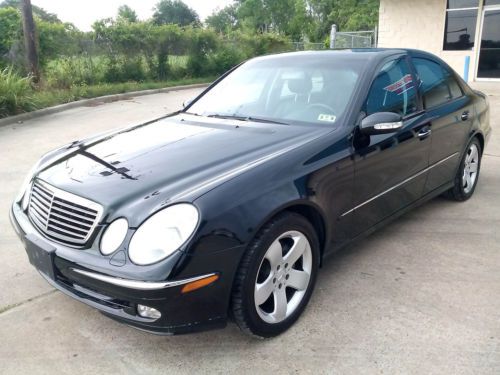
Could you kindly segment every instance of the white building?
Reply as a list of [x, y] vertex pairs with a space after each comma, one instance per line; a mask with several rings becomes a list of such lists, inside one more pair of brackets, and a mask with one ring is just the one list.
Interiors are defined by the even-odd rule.
[[500, 0], [380, 0], [380, 9], [378, 47], [390, 47], [413, 48], [425, 50], [440, 56], [459, 73], [470, 81], [491, 80], [500, 80]]

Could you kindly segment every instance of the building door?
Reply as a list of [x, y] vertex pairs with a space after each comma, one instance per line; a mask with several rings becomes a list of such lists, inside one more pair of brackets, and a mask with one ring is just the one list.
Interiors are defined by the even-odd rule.
[[482, 27], [477, 78], [495, 79], [500, 79], [500, 0], [485, 0], [485, 5], [483, 13]]

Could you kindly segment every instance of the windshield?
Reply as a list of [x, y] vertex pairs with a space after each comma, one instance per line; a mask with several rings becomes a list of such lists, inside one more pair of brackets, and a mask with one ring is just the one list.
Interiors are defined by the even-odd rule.
[[364, 64], [363, 60], [330, 55], [318, 56], [305, 54], [269, 57], [248, 61], [230, 74], [186, 110], [187, 113], [203, 116], [224, 117], [234, 117], [239, 119], [282, 123], [317, 124], [334, 125], [344, 113], [356, 86]]

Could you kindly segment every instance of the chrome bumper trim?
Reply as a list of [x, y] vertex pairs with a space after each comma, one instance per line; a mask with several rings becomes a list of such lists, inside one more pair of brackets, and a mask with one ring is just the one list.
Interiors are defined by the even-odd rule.
[[73, 268], [70, 269], [77, 273], [100, 281], [119, 286], [139, 290], [153, 290], [169, 288], [182, 285], [199, 280], [215, 275], [215, 273], [211, 273], [186, 279], [172, 281], [160, 282], [153, 282], [124, 279], [105, 275]]

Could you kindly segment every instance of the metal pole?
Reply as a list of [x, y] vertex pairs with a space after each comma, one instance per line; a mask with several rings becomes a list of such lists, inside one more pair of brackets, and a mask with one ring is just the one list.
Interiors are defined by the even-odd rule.
[[469, 80], [469, 76], [470, 60], [470, 56], [466, 56], [465, 58], [464, 67], [464, 71], [463, 78], [465, 82], [468, 82]]
[[337, 27], [334, 23], [331, 27], [330, 38], [330, 49], [334, 49], [335, 47], [335, 42], [337, 31]]

